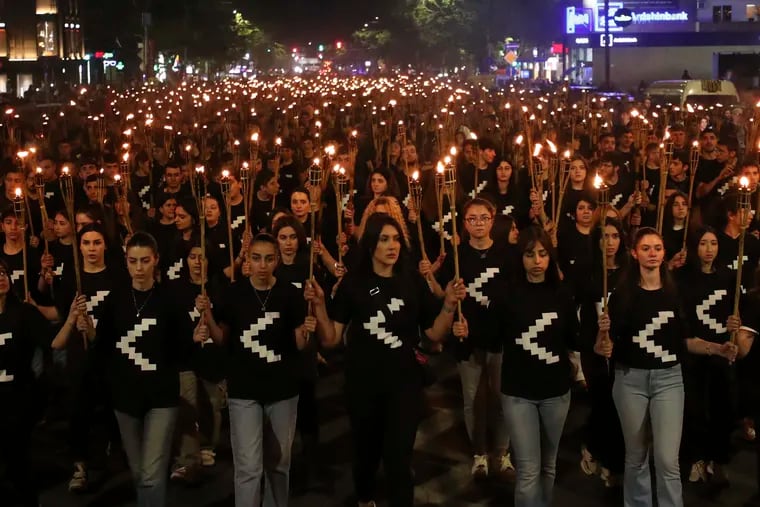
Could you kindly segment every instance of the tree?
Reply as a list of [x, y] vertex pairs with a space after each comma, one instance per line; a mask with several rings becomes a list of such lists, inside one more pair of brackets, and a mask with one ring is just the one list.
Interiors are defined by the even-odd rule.
[[389, 44], [393, 36], [389, 30], [369, 27], [365, 27], [354, 32], [352, 36], [353, 39], [356, 44], [371, 52], [376, 52], [382, 54]]
[[[441, 65], [455, 62], [461, 57], [462, 49], [470, 46], [468, 40], [473, 32], [476, 17], [472, 6], [462, 0], [418, 0], [411, 13], [412, 18], [419, 33], [420, 40], [427, 46], [431, 53], [439, 55]], [[459, 40], [461, 47], [455, 47], [451, 42]]]

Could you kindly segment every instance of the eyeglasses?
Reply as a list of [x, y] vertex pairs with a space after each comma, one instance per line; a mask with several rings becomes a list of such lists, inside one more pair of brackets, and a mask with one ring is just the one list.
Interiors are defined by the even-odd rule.
[[469, 217], [465, 219], [467, 223], [471, 225], [475, 225], [480, 223], [484, 224], [489, 223], [492, 219], [492, 217], [488, 216], [482, 216], [478, 217]]

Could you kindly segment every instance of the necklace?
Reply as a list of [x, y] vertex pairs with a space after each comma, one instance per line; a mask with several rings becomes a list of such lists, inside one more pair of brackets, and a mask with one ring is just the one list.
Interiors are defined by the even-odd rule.
[[151, 288], [147, 296], [142, 305], [138, 307], [137, 300], [134, 287], [132, 288], [132, 295], [134, 307], [136, 312], [136, 316], [139, 318], [142, 311], [147, 304], [153, 292], [153, 288]]
[[259, 295], [259, 291], [254, 286], [254, 292], [258, 301], [261, 305], [261, 307], [262, 311], [266, 311], [266, 305], [271, 294], [271, 292], [272, 288], [267, 289], [267, 293], [265, 299], [262, 301], [261, 297]]

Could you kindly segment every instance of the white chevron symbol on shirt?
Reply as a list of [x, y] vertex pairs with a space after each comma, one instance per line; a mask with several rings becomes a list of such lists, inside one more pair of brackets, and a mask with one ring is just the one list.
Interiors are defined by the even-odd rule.
[[257, 340], [255, 338], [269, 326], [273, 324], [275, 319], [280, 317], [280, 312], [265, 312], [264, 316], [251, 325], [248, 330], [244, 331], [241, 337], [241, 341], [243, 345], [268, 363], [278, 362], [281, 361], [281, 356], [275, 353]]
[[183, 266], [183, 259], [181, 258], [173, 264], [167, 271], [168, 278], [171, 280], [175, 280], [179, 278], [179, 272]]
[[119, 340], [116, 346], [122, 353], [128, 356], [131, 361], [143, 371], [157, 371], [157, 366], [153, 364], [140, 353], [136, 350], [134, 346], [139, 338], [153, 325], [157, 324], [156, 319], [152, 318], [142, 319], [135, 327]]
[[[7, 373], [7, 370], [0, 370], [0, 383], [6, 383], [10, 382], [14, 380], [14, 375]], [[8, 341], [12, 338], [12, 333], [4, 333], [0, 335], [0, 346], [2, 346]]]
[[55, 194], [55, 192], [49, 191], [45, 193], [45, 198], [48, 199], [52, 198]]
[[392, 314], [400, 310], [404, 305], [404, 301], [400, 299], [396, 298], [391, 298], [390, 302], [387, 306], [391, 313]]
[[709, 315], [709, 309], [729, 293], [725, 290], [721, 289], [715, 291], [711, 294], [700, 304], [696, 308], [696, 313], [700, 321], [709, 328], [719, 334], [727, 333], [727, 328]]
[[346, 193], [348, 194], [343, 195], [341, 199], [342, 206], [342, 210], [346, 210], [347, 205], [350, 197], [350, 194]]
[[444, 227], [443, 231], [444, 239], [451, 240], [452, 238], [448, 231], [445, 228], [445, 224], [452, 220], [452, 215], [451, 210], [442, 216], [442, 221], [436, 221], [431, 227], [438, 233], [440, 233], [442, 225]]
[[244, 215], [241, 216], [237, 216], [231, 223], [231, 227], [234, 231], [235, 230], [241, 225], [244, 223], [245, 217]]
[[57, 266], [53, 273], [57, 276], [62, 276], [64, 268], [64, 263], [62, 263], [58, 266]]
[[91, 318], [93, 323], [93, 326], [97, 327], [98, 320], [93, 314], [94, 311], [103, 300], [109, 295], [110, 291], [98, 291], [87, 301], [86, 305], [87, 311]]
[[13, 270], [11, 274], [11, 281], [15, 283], [16, 282], [22, 278], [24, 274], [23, 270]]
[[372, 317], [370, 317], [369, 322], [363, 324], [363, 327], [379, 340], [393, 349], [401, 347], [402, 343], [400, 339], [389, 332], [383, 327], [386, 321], [385, 316], [382, 311], [378, 311], [376, 315]]
[[[737, 258], [733, 260], [733, 262], [732, 263], [727, 265], [728, 268], [734, 270], [734, 271], [738, 271], [738, 255]], [[743, 263], [745, 263], [749, 261], [749, 260], [748, 256], [744, 255], [743, 258]]]
[[402, 202], [402, 204], [405, 206], [403, 207], [409, 208], [409, 203], [411, 196], [411, 195], [407, 193]]
[[514, 210], [514, 206], [512, 205], [507, 205], [501, 210], [502, 215], [510, 215], [512, 214]]
[[481, 288], [500, 272], [499, 268], [495, 268], [491, 267], [486, 269], [486, 271], [482, 273], [469, 284], [467, 284], [467, 294], [474, 298], [479, 303], [483, 306], [488, 307], [490, 303], [489, 298], [481, 292]]
[[145, 196], [149, 191], [150, 190], [150, 186], [148, 184], [141, 189], [139, 190], [138, 194], [141, 198]]
[[623, 198], [623, 194], [617, 194], [610, 202], [611, 205], [617, 207], [617, 206]]
[[[201, 315], [199, 311], [195, 306], [192, 311], [188, 312], [189, 315], [192, 322], [194, 323], [199, 319]], [[211, 303], [209, 308], [213, 308], [213, 303]]]
[[659, 359], [663, 362], [673, 362], [677, 360], [677, 356], [673, 354], [654, 342], [652, 338], [655, 332], [668, 322], [668, 320], [675, 317], [674, 312], [670, 311], [660, 311], [645, 328], [636, 335], [631, 340], [648, 353]]
[[474, 188], [470, 193], [470, 197], [474, 199], [477, 195], [483, 191], [487, 183], [487, 181], [482, 181], [478, 184], [477, 188]]
[[303, 288], [303, 284], [300, 282], [291, 282], [294, 287], [298, 289], [302, 289]]
[[731, 185], [734, 181], [735, 180], [730, 179], [726, 181], [718, 188], [717, 192], [718, 191], [719, 195], [723, 196], [729, 190]]
[[535, 341], [540, 333], [544, 331], [549, 326], [553, 320], [558, 318], [557, 312], [549, 312], [543, 313], [539, 319], [517, 338], [517, 342], [523, 349], [547, 364], [553, 364], [559, 362], [560, 357], [552, 353], [545, 348], [538, 345]]

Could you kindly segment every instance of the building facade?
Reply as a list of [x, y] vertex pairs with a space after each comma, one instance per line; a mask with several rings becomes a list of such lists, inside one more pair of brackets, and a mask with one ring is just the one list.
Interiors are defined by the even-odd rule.
[[80, 0], [0, 0], [0, 93], [13, 93], [21, 97], [31, 87], [37, 87], [45, 84], [80, 83], [84, 81], [86, 71], [84, 57], [84, 39], [80, 13]]
[[627, 89], [637, 88], [640, 82], [649, 82], [661, 79], [679, 79], [686, 71], [693, 79], [732, 79], [742, 88], [757, 87], [760, 61], [760, 0], [609, 0], [609, 10], [605, 13], [604, 0], [567, 1], [565, 12], [565, 42], [569, 50], [568, 77], [575, 82], [602, 84], [605, 76], [605, 48], [609, 46], [610, 54], [611, 82], [615, 87]]

